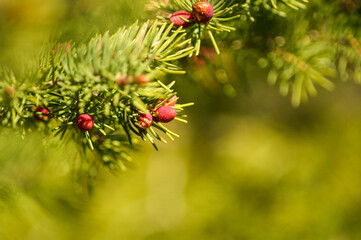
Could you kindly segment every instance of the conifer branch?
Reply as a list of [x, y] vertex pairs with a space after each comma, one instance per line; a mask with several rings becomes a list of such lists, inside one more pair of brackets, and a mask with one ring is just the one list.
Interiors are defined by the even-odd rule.
[[[211, 15], [209, 19], [203, 21], [198, 19], [195, 15], [196, 9], [195, 7], [199, 1], [191, 0], [172, 0], [166, 5], [162, 4], [158, 4], [157, 7], [162, 10], [168, 13], [178, 13], [185, 10], [184, 16], [180, 15], [178, 19], [182, 19], [187, 29], [182, 31], [186, 33], [185, 37], [191, 39], [191, 42], [195, 49], [195, 55], [199, 55], [201, 44], [202, 39], [210, 39], [214, 47], [217, 54], [220, 54], [220, 52], [212, 32], [219, 33], [224, 32], [228, 32], [236, 30], [235, 28], [222, 24], [222, 22], [228, 22], [236, 19], [240, 17], [237, 8], [239, 4], [233, 0], [211, 0], [207, 2], [210, 6]], [[184, 19], [185, 13], [191, 14], [191, 20]], [[165, 20], [169, 20], [167, 18], [159, 16], [158, 18]], [[202, 13], [205, 13], [206, 10], [202, 9]], [[172, 23], [172, 15], [169, 19]], [[192, 56], [193, 52], [191, 52], [188, 56]], [[205, 30], [207, 34], [203, 34]]]
[[[151, 25], [147, 22], [141, 25], [137, 23], [129, 27], [122, 28], [112, 35], [108, 33], [96, 36], [86, 44], [76, 47], [65, 44], [57, 46], [49, 52], [45, 52], [41, 57], [38, 69], [30, 76], [25, 76], [23, 81], [17, 81], [14, 75], [7, 71], [2, 72], [0, 88], [3, 92], [1, 102], [1, 125], [9, 127], [31, 126], [41, 128], [44, 124], [49, 127], [54, 134], [62, 139], [66, 136], [70, 136], [76, 141], [80, 138], [81, 145], [97, 152], [101, 158], [103, 164], [111, 169], [125, 165], [118, 160], [129, 161], [127, 149], [133, 145], [135, 136], [149, 140], [157, 150], [157, 146], [151, 134], [158, 140], [165, 142], [154, 129], [150, 130], [151, 125], [158, 127], [157, 120], [143, 123], [141, 116], [145, 114], [156, 117], [160, 108], [159, 102], [167, 101], [176, 94], [171, 88], [175, 83], [167, 85], [158, 80], [169, 72], [179, 73], [180, 68], [171, 63], [193, 51], [192, 47], [185, 48], [183, 42], [184, 35], [180, 34], [180, 29], [171, 33], [172, 25], [155, 22]], [[177, 135], [164, 127], [158, 129], [167, 135]], [[86, 125], [79, 123], [79, 117], [83, 116], [88, 118]], [[177, 106], [175, 100], [170, 103], [180, 112], [184, 109]], [[25, 82], [34, 84], [27, 86]]]

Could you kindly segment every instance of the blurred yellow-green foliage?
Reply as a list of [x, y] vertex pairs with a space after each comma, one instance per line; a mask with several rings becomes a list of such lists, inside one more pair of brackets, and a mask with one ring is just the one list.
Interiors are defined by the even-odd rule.
[[[253, 66], [246, 66], [249, 80], [246, 92], [239, 69], [244, 68], [243, 61], [232, 61], [237, 50], [223, 56], [226, 66], [234, 66], [228, 72], [239, 94], [233, 99], [204, 91], [200, 85], [185, 79], [178, 79], [176, 87], [183, 102], [193, 101], [197, 104], [188, 110], [189, 124], [170, 123], [182, 137], [173, 143], [161, 144], [159, 153], [144, 143], [139, 152], [133, 153], [134, 161], [131, 168], [119, 175], [115, 176], [106, 171], [100, 173], [96, 180], [90, 198], [72, 170], [79, 157], [75, 147], [70, 143], [59, 146], [52, 137], [35, 133], [23, 140], [12, 131], [3, 129], [0, 135], [0, 240], [77, 239], [95, 240], [104, 239], [160, 240], [165, 239], [248, 240], [356, 240], [361, 238], [361, 88], [353, 83], [336, 83], [337, 87], [332, 93], [324, 91], [297, 109], [292, 107], [288, 99], [280, 97], [276, 88], [266, 85], [265, 73], [260, 72]], [[20, 70], [36, 57], [44, 44], [52, 38], [59, 42], [71, 40], [76, 43], [87, 41], [93, 34], [115, 29], [139, 19], [147, 19], [150, 15], [144, 9], [146, 1], [102, 0], [0, 0], [0, 65]], [[207, 76], [205, 68], [203, 73], [197, 73], [199, 78]]]

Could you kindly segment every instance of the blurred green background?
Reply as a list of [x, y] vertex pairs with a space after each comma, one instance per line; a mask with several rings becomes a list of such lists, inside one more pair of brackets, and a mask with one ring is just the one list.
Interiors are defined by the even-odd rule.
[[[156, 152], [149, 144], [143, 143], [140, 151], [133, 153], [134, 161], [127, 171], [116, 176], [106, 171], [99, 172], [90, 198], [72, 170], [80, 159], [73, 143], [57, 145], [57, 139], [35, 133], [23, 140], [12, 131], [3, 129], [0, 134], [0, 240], [35, 239], [83, 239], [92, 240], [105, 239], [160, 240], [164, 239], [251, 240], [279, 239], [312, 240], [361, 240], [361, 132], [361, 88], [352, 82], [344, 83], [336, 82], [336, 90], [332, 92], [321, 91], [318, 96], [297, 108], [292, 107], [288, 98], [280, 97], [277, 89], [266, 83], [266, 73], [261, 71], [252, 61], [246, 61], [241, 57], [242, 49], [223, 49], [222, 60], [230, 80], [238, 93], [234, 98], [226, 97], [209, 76], [209, 69], [196, 70], [191, 66], [187, 68], [195, 81], [189, 80], [187, 76], [177, 77], [176, 87], [181, 102], [196, 102], [195, 106], [187, 109], [190, 124], [170, 123], [170, 127], [182, 136], [174, 142], [160, 145], [160, 151]], [[50, 40], [59, 42], [72, 40], [76, 44], [87, 41], [96, 33], [115, 31], [118, 27], [131, 24], [137, 19], [148, 19], [154, 12], [146, 12], [148, 1], [104, 0], [0, 0], [0, 66], [20, 71], [36, 58], [43, 47]]]

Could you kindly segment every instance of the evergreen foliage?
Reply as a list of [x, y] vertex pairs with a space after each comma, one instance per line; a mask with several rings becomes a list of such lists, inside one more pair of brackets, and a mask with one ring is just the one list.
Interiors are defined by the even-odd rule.
[[[140, 129], [136, 118], [139, 114], [154, 111], [164, 102], [177, 95], [171, 88], [174, 82], [166, 85], [157, 79], [167, 73], [182, 73], [178, 67], [170, 62], [189, 54], [194, 48], [185, 46], [189, 41], [183, 39], [185, 34], [179, 34], [180, 29], [170, 34], [172, 25], [153, 23], [150, 27], [148, 22], [141, 25], [136, 23], [128, 28], [124, 27], [112, 35], [108, 33], [94, 37], [88, 44], [84, 44], [76, 48], [67, 43], [58, 45], [50, 51], [46, 51], [41, 57], [38, 69], [32, 75], [24, 77], [25, 82], [37, 84], [28, 86], [15, 85], [15, 77], [9, 73], [4, 73], [3, 94], [2, 122], [3, 126], [20, 127], [24, 136], [29, 124], [41, 125], [45, 123], [34, 118], [34, 114], [46, 116], [47, 120], [45, 124], [62, 140], [69, 137], [79, 142], [84, 148], [87, 144], [91, 150], [96, 150], [101, 157], [102, 163], [111, 168], [124, 167], [122, 161], [128, 162], [130, 158], [124, 149], [133, 145], [134, 134], [145, 140], [148, 139], [157, 150], [155, 139], [166, 142], [155, 130], [165, 133], [171, 140], [178, 135], [169, 130], [161, 122], [154, 122], [152, 127], [145, 129]], [[77, 116], [84, 113], [93, 116], [95, 123], [94, 130], [82, 132], [75, 127]], [[185, 122], [181, 114], [183, 108], [192, 104], [178, 104], [173, 107], [179, 112], [176, 119]], [[48, 113], [40, 113], [36, 111], [37, 106], [44, 107]]]
[[[280, 95], [286, 95], [292, 91], [292, 104], [298, 107], [302, 100], [307, 100], [308, 96], [315, 96], [317, 93], [316, 86], [318, 85], [328, 90], [333, 90], [335, 79], [340, 79], [345, 80], [352, 79], [358, 83], [360, 79], [360, 63], [361, 57], [359, 49], [360, 44], [358, 23], [360, 22], [360, 14], [352, 10], [347, 10], [346, 6], [347, 2], [337, 1], [327, 4], [323, 0], [309, 5], [309, 11], [300, 12], [281, 25], [287, 28], [282, 35], [274, 35], [269, 42], [269, 52], [266, 57], [259, 60], [260, 66], [269, 68], [268, 80], [270, 84], [279, 83]], [[321, 7], [323, 11], [318, 11]]]
[[[360, 181], [360, 112], [357, 89], [350, 81], [361, 84], [361, 4], [356, 0], [314, 0], [309, 2], [302, 0], [210, 0], [214, 7], [214, 15], [209, 24], [194, 24], [187, 29], [177, 28], [168, 22], [171, 13], [182, 10], [192, 12], [193, 0], [160, 0], [152, 5], [149, 18], [119, 29], [96, 35], [84, 42], [62, 36], [58, 43], [45, 46], [38, 59], [23, 73], [0, 67], [0, 239], [180, 239], [360, 239], [359, 185]], [[139, 169], [115, 179], [106, 170], [116, 173], [134, 165], [129, 163], [140, 140], [146, 140], [157, 150], [159, 143], [179, 137], [165, 122], [175, 117], [179, 122], [187, 122], [185, 112], [193, 111], [192, 127], [176, 130], [186, 136], [181, 142], [181, 158], [168, 149], [153, 153], [147, 153], [138, 157]], [[271, 85], [277, 85], [281, 96], [290, 95], [292, 105], [300, 108], [291, 110], [288, 101], [281, 102], [271, 89], [253, 88], [255, 97], [239, 97], [238, 101], [210, 96], [198, 88], [221, 89], [228, 96], [235, 97], [236, 91], [247, 87], [247, 81], [257, 86], [259, 77]], [[331, 90], [340, 86], [339, 79], [349, 83], [342, 86], [346, 93], [325, 94], [317, 101], [300, 106], [301, 103], [324, 89]], [[89, 132], [79, 128], [78, 117], [87, 113], [95, 123]], [[184, 103], [184, 95], [202, 107], [186, 109], [193, 103]], [[172, 111], [167, 117], [159, 116], [160, 108]], [[102, 21], [102, 14], [95, 14], [93, 22]], [[84, 13], [81, 17], [83, 23], [89, 17]], [[149, 162], [146, 154], [156, 156]], [[92, 191], [94, 184], [98, 187], [96, 193]], [[134, 2], [125, 0], [130, 7]], [[139, 16], [148, 17], [143, 11]]]
[[[359, 6], [337, 1], [324, 7], [324, 1], [312, 2], [309, 11], [300, 11], [286, 18], [285, 11], [305, 9], [307, 1], [291, 0], [247, 0], [243, 1], [225, 0], [210, 0], [214, 10], [213, 18], [206, 24], [194, 24], [186, 29], [176, 28], [168, 21], [169, 15], [157, 16], [161, 20], [121, 28], [114, 34], [107, 33], [95, 36], [87, 44], [64, 43], [46, 48], [41, 55], [38, 66], [19, 77], [7, 70], [2, 70], [0, 89], [2, 93], [0, 114], [2, 126], [20, 129], [21, 136], [26, 137], [26, 132], [36, 128], [43, 129], [47, 134], [52, 133], [61, 140], [71, 139], [79, 143], [86, 154], [88, 148], [100, 156], [101, 163], [111, 168], [124, 168], [124, 164], [130, 159], [126, 149], [132, 148], [135, 136], [151, 143], [157, 149], [156, 140], [167, 142], [159, 133], [163, 133], [172, 140], [179, 135], [166, 128], [161, 122], [154, 121], [148, 129], [139, 126], [137, 117], [141, 114], [157, 114], [157, 109], [177, 94], [172, 88], [175, 82], [166, 81], [167, 74], [182, 74], [186, 72], [179, 67], [178, 60], [195, 55], [201, 57], [203, 48], [212, 45], [216, 54], [221, 54], [218, 45], [226, 46], [235, 41], [241, 41], [244, 53], [257, 58], [260, 66], [269, 70], [267, 81], [271, 84], [279, 83], [280, 95], [292, 94], [292, 105], [297, 106], [304, 100], [317, 94], [317, 85], [331, 91], [334, 87], [334, 80], [339, 77], [344, 80], [351, 79], [361, 83], [361, 43], [358, 39], [359, 35], [358, 22], [360, 22]], [[182, 10], [191, 13], [196, 0], [174, 0], [156, 4], [156, 7], [170, 14]], [[76, 128], [76, 120], [79, 114], [89, 114], [95, 122], [93, 130], [83, 132]], [[183, 108], [193, 104], [177, 104], [173, 107], [177, 110], [176, 120], [187, 122], [182, 117]], [[260, 27], [265, 19], [272, 22], [272, 28], [266, 31]], [[233, 95], [233, 88], [227, 81], [221, 80], [229, 94]], [[240, 37], [237, 31], [252, 33]], [[335, 19], [327, 17], [331, 15], [338, 15]], [[316, 12], [320, 7], [325, 9], [321, 12]], [[302, 27], [298, 26], [302, 20]]]

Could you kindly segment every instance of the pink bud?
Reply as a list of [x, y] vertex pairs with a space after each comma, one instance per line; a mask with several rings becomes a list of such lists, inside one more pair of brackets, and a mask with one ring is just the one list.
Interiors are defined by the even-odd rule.
[[[166, 105], [171, 106], [175, 106], [175, 105], [177, 101], [177, 96], [174, 96], [171, 98], [163, 104], [163, 106]], [[157, 105], [164, 101], [164, 99], [160, 100], [157, 102]]]
[[171, 121], [175, 118], [177, 113], [175, 109], [173, 107], [169, 106], [163, 106], [159, 108], [156, 113], [157, 113], [156, 117], [157, 121], [166, 123]]
[[192, 14], [183, 10], [181, 10], [173, 13], [170, 18], [170, 22], [173, 23], [174, 26], [178, 28], [182, 26], [183, 26], [184, 29], [194, 24], [194, 21], [186, 22], [180, 18], [180, 16], [187, 20], [191, 20], [193, 19]]

